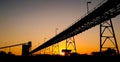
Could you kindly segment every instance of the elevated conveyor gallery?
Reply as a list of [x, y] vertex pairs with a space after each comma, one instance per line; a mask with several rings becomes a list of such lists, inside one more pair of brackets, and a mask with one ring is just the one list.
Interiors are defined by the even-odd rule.
[[120, 0], [108, 0], [102, 3], [100, 3], [100, 5], [95, 8], [94, 9], [93, 11], [89, 12], [90, 13], [86, 15], [75, 23], [66, 29], [65, 30], [54, 37], [47, 41], [43, 44], [39, 46], [30, 52], [30, 54], [38, 51], [45, 48], [50, 46], [56, 43], [61, 42], [61, 41], [73, 36], [74, 36], [87, 30], [101, 23], [110, 19], [110, 18], [114, 18], [116, 16], [120, 14]]

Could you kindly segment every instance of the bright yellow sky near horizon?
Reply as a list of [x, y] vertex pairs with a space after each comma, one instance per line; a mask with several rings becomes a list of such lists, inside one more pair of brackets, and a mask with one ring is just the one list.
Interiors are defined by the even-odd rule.
[[[33, 49], [44, 43], [46, 41], [55, 36], [55, 29], [58, 28], [57, 33], [59, 33], [61, 32], [84, 15], [85, 13], [86, 15], [86, 2], [90, 0], [35, 0], [27, 1], [29, 0], [24, 0], [18, 1], [20, 0], [11, 1], [7, 0], [5, 1], [0, 1], [0, 22], [0, 47], [12, 45], [21, 43], [25, 43], [29, 41], [32, 41], [32, 49]], [[96, 26], [86, 31], [75, 36], [77, 52], [81, 54], [89, 54], [94, 51], [99, 51], [99, 30], [99, 25]], [[113, 23], [117, 40], [118, 41], [119, 51], [120, 49], [120, 27], [119, 29], [120, 23], [120, 16], [116, 16], [118, 17], [113, 18]], [[16, 46], [18, 47], [12, 47], [11, 50], [13, 54], [17, 54], [17, 55], [21, 54], [21, 46]], [[92, 3], [88, 5], [90, 10], [96, 6], [98, 6], [96, 5], [102, 1], [103, 0], [91, 0]], [[65, 47], [65, 40], [62, 42], [60, 42], [60, 50], [64, 49]], [[10, 50], [7, 48], [3, 49], [0, 50], [4, 50], [7, 52]], [[47, 39], [44, 39], [45, 38]]]

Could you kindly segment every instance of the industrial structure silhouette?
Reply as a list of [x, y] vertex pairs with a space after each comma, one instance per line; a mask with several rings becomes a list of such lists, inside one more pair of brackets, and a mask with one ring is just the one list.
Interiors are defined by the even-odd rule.
[[[74, 36], [87, 30], [99, 24], [100, 24], [100, 51], [101, 53], [103, 49], [106, 48], [114, 48], [116, 51], [118, 55], [119, 53], [119, 51], [116, 39], [115, 34], [112, 23], [112, 20], [111, 19], [117, 16], [118, 14], [119, 16], [120, 10], [120, 1], [118, 0], [107, 0], [106, 2], [106, 0], [102, 2], [98, 5], [100, 6], [95, 7], [92, 11], [89, 11], [89, 13], [84, 15], [84, 17], [83, 17], [75, 23], [66, 29], [62, 32], [57, 35], [49, 40], [43, 44], [39, 46], [35, 49], [30, 52], [30, 54], [31, 54], [37, 51], [41, 50], [57, 43], [61, 42], [63, 40], [73, 37], [72, 43], [74, 44], [74, 48], [75, 46], [75, 41]], [[113, 43], [114, 47], [108, 46], [109, 47], [104, 47], [104, 44], [108, 39]], [[105, 30], [109, 30], [111, 32], [109, 33], [113, 35], [110, 36], [106, 35], [107, 36], [103, 36]], [[66, 47], [67, 45], [67, 43], [70, 43], [66, 41]], [[104, 41], [103, 37], [106, 38]], [[111, 40], [112, 37], [114, 40]], [[65, 48], [67, 49], [67, 47]]]
[[[22, 45], [22, 56], [30, 56], [34, 53], [41, 50], [46, 49], [51, 46], [53, 46], [52, 49], [53, 47], [53, 51], [54, 53], [54, 48], [59, 48], [59, 47], [58, 43], [62, 41], [62, 40], [66, 40], [66, 49], [65, 49], [61, 51], [66, 53], [64, 54], [68, 57], [71, 52], [71, 50], [74, 50], [74, 53], [76, 53], [76, 48], [74, 36], [87, 30], [100, 24], [100, 53], [98, 54], [103, 54], [103, 52], [105, 53], [104, 54], [107, 52], [107, 55], [109, 55], [108, 53], [110, 53], [110, 55], [115, 55], [119, 55], [119, 51], [116, 38], [115, 35], [114, 29], [112, 23], [112, 18], [113, 18], [119, 15], [120, 13], [120, 0], [106, 0], [102, 2], [98, 5], [100, 6], [95, 7], [92, 11], [90, 11], [86, 14], [80, 19], [72, 25], [60, 33], [58, 34], [54, 37], [47, 41], [43, 44], [39, 46], [33, 50], [31, 50], [29, 49], [33, 46], [31, 46], [31, 42], [27, 42], [29, 43], [25, 44], [26, 43], [14, 45], [2, 47], [0, 49], [13, 47], [16, 46]], [[105, 47], [104, 48], [104, 44], [109, 40], [112, 43], [114, 47], [109, 46]], [[107, 29], [109, 31], [111, 35], [104, 35], [104, 34]], [[69, 49], [69, 45], [73, 45], [73, 49]], [[104, 50], [108, 50], [106, 51], [105, 52], [104, 51]], [[113, 54], [114, 53], [116, 54]]]

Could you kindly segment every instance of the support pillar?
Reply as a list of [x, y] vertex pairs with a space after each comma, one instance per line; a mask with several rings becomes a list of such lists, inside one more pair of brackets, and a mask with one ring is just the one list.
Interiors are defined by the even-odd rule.
[[66, 48], [61, 51], [65, 53], [65, 56], [69, 56], [71, 52], [72, 53], [76, 53], [76, 46], [74, 36], [73, 37], [66, 39]]
[[[76, 46], [74, 36], [68, 39], [66, 39], [66, 50], [71, 49], [73, 51], [71, 52], [76, 52]], [[71, 47], [70, 48], [70, 46], [71, 46]]]
[[104, 50], [110, 49], [115, 50], [116, 54], [119, 54], [119, 51], [117, 42], [114, 30], [111, 18], [109, 21], [106, 21], [100, 24], [100, 53], [103, 53]]
[[58, 42], [57, 44], [52, 45], [52, 55], [59, 54], [60, 54], [59, 46]]

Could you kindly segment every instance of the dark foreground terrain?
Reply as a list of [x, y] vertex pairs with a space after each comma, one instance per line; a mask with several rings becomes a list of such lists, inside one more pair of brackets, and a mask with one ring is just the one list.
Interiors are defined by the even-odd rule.
[[53, 56], [49, 55], [42, 55], [28, 56], [20, 56], [8, 55], [4, 56], [5, 55], [1, 56], [3, 55], [0, 55], [0, 62], [120, 62], [120, 55], [112, 56], [104, 56], [100, 55], [102, 56], [98, 55], [100, 56], [96, 55], [78, 55], [75, 54], [70, 56], [65, 56], [53, 55], [55, 56], [51, 55]]

